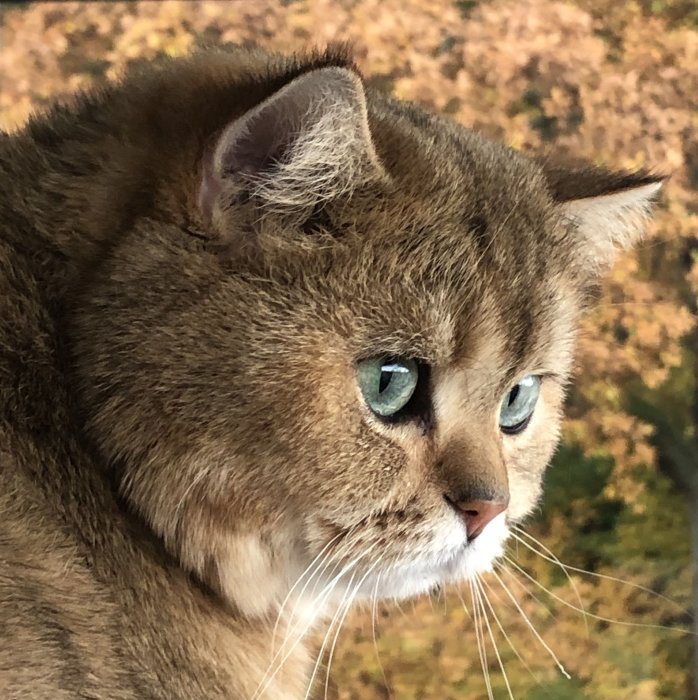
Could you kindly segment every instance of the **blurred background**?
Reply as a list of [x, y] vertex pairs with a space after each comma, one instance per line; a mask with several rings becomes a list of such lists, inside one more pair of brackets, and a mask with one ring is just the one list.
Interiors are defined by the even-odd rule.
[[[691, 0], [279, 0], [0, 4], [0, 129], [12, 131], [54, 97], [118, 76], [128, 66], [160, 54], [181, 55], [198, 46], [231, 42], [290, 51], [338, 39], [352, 41], [359, 64], [371, 84], [439, 112], [518, 149], [538, 153], [551, 150], [619, 168], [647, 167], [671, 176], [646, 240], [634, 254], [623, 257], [606, 281], [600, 307], [585, 321], [580, 342], [577, 377], [570, 400], [563, 444], [548, 474], [545, 502], [526, 529], [535, 539], [511, 548], [508, 571], [487, 579], [483, 589], [491, 603], [475, 618], [468, 588], [401, 605], [358, 611], [347, 619], [331, 664], [327, 697], [417, 699], [488, 698], [475, 632], [481, 630], [493, 697], [539, 700], [697, 699], [693, 615], [698, 597], [698, 341], [696, 306], [698, 287], [698, 4]], [[324, 696], [324, 664], [318, 697]]]

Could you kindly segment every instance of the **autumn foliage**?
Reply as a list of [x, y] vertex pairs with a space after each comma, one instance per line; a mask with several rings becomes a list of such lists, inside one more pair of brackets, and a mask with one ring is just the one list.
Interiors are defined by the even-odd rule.
[[[493, 608], [483, 603], [514, 698], [609, 699], [693, 698], [691, 637], [676, 630], [691, 627], [690, 513], [697, 509], [698, 493], [690, 470], [698, 461], [698, 332], [695, 325], [698, 285], [698, 11], [692, 0], [573, 0], [460, 0], [234, 0], [230, 1], [13, 4], [0, 8], [0, 129], [13, 130], [54, 97], [116, 77], [131, 64], [162, 54], [181, 55], [198, 46], [232, 42], [290, 51], [339, 39], [352, 41], [359, 64], [370, 82], [517, 148], [536, 153], [552, 151], [620, 168], [646, 167], [671, 176], [646, 239], [635, 254], [623, 256], [606, 281], [598, 309], [585, 320], [579, 343], [579, 365], [562, 447], [549, 476], [546, 501], [530, 531], [566, 563], [601, 574], [602, 578], [559, 569], [546, 549], [537, 557], [522, 544], [512, 546], [510, 572], [500, 574], [510, 594], [492, 577], [483, 587]], [[348, 621], [331, 664], [329, 696], [341, 698], [487, 698], [474, 629], [488, 627], [475, 613], [468, 587], [400, 608], [390, 605], [359, 612]], [[494, 697], [510, 697], [490, 641], [486, 649]], [[526, 623], [519, 606], [571, 676], [567, 679]]]

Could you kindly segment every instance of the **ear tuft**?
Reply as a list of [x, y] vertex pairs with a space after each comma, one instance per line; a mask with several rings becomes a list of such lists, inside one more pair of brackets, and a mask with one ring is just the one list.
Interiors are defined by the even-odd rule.
[[551, 191], [558, 204], [563, 218], [579, 238], [592, 267], [598, 269], [606, 267], [611, 264], [618, 249], [628, 249], [640, 238], [654, 202], [666, 178], [642, 172], [634, 173], [618, 173], [592, 168], [576, 170], [566, 170], [559, 168], [548, 169], [544, 166]]
[[375, 151], [369, 130], [365, 97], [361, 80], [353, 71], [340, 67], [327, 67], [308, 72], [295, 79], [262, 103], [231, 123], [221, 134], [211, 155], [205, 165], [199, 200], [202, 210], [212, 218], [242, 194], [255, 200], [265, 212], [288, 213], [315, 206], [369, 182], [387, 177]]

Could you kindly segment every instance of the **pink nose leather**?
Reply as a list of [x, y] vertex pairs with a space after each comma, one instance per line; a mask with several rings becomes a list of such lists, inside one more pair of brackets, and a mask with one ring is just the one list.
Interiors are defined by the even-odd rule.
[[481, 534], [485, 527], [489, 523], [498, 515], [502, 513], [506, 510], [508, 503], [502, 501], [474, 500], [455, 503], [452, 504], [459, 512], [465, 522], [468, 540], [471, 541]]

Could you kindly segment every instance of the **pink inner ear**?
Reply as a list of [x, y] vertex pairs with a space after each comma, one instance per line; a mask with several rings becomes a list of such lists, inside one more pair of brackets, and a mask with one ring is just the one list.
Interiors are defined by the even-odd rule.
[[198, 197], [198, 207], [203, 217], [207, 222], [211, 222], [212, 218], [214, 203], [221, 193], [223, 188], [220, 180], [214, 173], [212, 162], [212, 154], [205, 154], [202, 163], [202, 174]]

